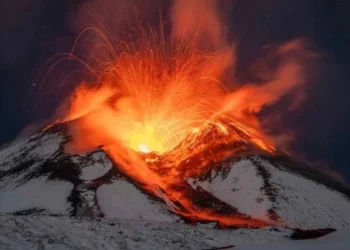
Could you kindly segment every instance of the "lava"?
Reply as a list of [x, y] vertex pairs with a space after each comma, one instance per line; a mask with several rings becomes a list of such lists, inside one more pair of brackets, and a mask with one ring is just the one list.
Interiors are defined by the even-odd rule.
[[[266, 105], [275, 103], [284, 95], [302, 87], [303, 80], [299, 52], [305, 52], [302, 41], [296, 40], [281, 46], [275, 51], [275, 56], [279, 58], [280, 64], [266, 83], [261, 85], [248, 84], [241, 87], [224, 76], [228, 69], [233, 71], [236, 45], [228, 43], [213, 5], [206, 1], [194, 1], [175, 1], [172, 14], [172, 33], [167, 35], [162, 25], [158, 28], [138, 24], [134, 26], [127, 25], [116, 31], [117, 37], [108, 37], [112, 32], [105, 33], [97, 27], [88, 27], [83, 30], [77, 39], [70, 53], [60, 55], [59, 61], [76, 61], [84, 66], [87, 76], [85, 82], [79, 83], [70, 97], [68, 111], [58, 122], [68, 122], [72, 139], [66, 146], [67, 151], [86, 151], [100, 147], [112, 158], [116, 166], [145, 190], [153, 195], [162, 199], [173, 212], [192, 220], [217, 221], [223, 225], [267, 226], [271, 223], [237, 214], [223, 215], [214, 210], [201, 208], [195, 205], [191, 199], [187, 179], [199, 177], [225, 159], [242, 153], [259, 151], [272, 155], [276, 150], [272, 139], [263, 132], [256, 115]], [[81, 51], [86, 52], [89, 56], [85, 60]], [[202, 11], [200, 15], [196, 12], [197, 7]]]

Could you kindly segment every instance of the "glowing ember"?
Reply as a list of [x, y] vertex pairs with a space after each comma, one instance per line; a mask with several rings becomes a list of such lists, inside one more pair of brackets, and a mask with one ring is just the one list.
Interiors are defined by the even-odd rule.
[[[226, 43], [213, 7], [206, 1], [184, 1], [175, 1], [173, 8], [173, 31], [171, 36], [166, 36], [162, 27], [157, 30], [140, 26], [128, 28], [122, 32], [118, 30], [118, 37], [110, 39], [97, 28], [87, 28], [79, 36], [72, 50], [65, 59], [78, 61], [89, 70], [89, 79], [94, 78], [93, 84], [83, 83], [78, 85], [70, 99], [69, 109], [65, 117], [57, 122], [70, 122], [70, 128], [73, 139], [65, 149], [69, 151], [81, 151], [88, 150], [101, 146], [121, 170], [148, 192], [164, 200], [172, 211], [190, 219], [217, 221], [225, 225], [237, 225], [264, 226], [270, 224], [263, 221], [233, 214], [223, 215], [211, 210], [198, 208], [191, 200], [186, 182], [187, 178], [200, 176], [218, 163], [227, 158], [244, 152], [261, 151], [272, 154], [275, 150], [272, 140], [261, 131], [256, 115], [264, 105], [276, 102], [283, 95], [290, 92], [303, 82], [298, 57], [290, 56], [303, 49], [301, 41], [294, 41], [277, 49], [276, 55], [281, 58], [281, 66], [277, 68], [272, 79], [263, 85], [249, 85], [229, 91], [224, 86], [223, 81], [228, 81], [224, 76], [226, 71], [233, 66], [234, 46]], [[89, 44], [89, 60], [83, 60], [79, 55], [79, 45], [84, 48]], [[197, 21], [193, 15], [200, 2], [202, 12]], [[84, 44], [84, 36], [93, 33], [98, 42], [89, 40]]]

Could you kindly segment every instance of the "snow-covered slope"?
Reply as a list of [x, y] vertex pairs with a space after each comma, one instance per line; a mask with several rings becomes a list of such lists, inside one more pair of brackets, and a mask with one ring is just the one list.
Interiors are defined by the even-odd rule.
[[350, 245], [350, 238], [348, 237], [350, 234], [350, 229], [348, 228], [338, 231], [340, 232], [334, 232], [328, 235], [322, 237], [318, 239], [298, 241], [285, 241], [269, 243], [259, 244], [255, 244], [248, 246], [243, 246], [235, 248], [226, 248], [233, 250], [296, 250], [294, 249], [303, 250], [348, 250]]
[[92, 220], [63, 217], [41, 216], [19, 216], [5, 215], [0, 217], [0, 241], [1, 249], [5, 250], [24, 249], [94, 249], [148, 249], [152, 250], [163, 249], [215, 249], [221, 247], [244, 245], [265, 242], [284, 240], [293, 234], [293, 230], [284, 228], [243, 229], [229, 230], [222, 230], [170, 223], [162, 222], [154, 222], [141, 219], [135, 220], [105, 219]]
[[112, 218], [131, 219], [137, 218], [158, 221], [174, 222], [177, 218], [177, 216], [173, 214], [167, 209], [166, 205], [146, 195], [129, 182], [125, 180], [114, 180], [109, 184], [100, 186], [97, 190], [97, 198], [99, 202], [101, 211], [108, 217]]
[[57, 249], [61, 250], [70, 249], [121, 249], [148, 249], [152, 250], [175, 249], [215, 250], [224, 249], [253, 249], [305, 249], [328, 250], [345, 250], [350, 242], [348, 237], [349, 229], [323, 236], [326, 232], [311, 232], [317, 235], [311, 238], [322, 238], [310, 240], [295, 241], [296, 231], [283, 227], [268, 227], [259, 229], [245, 228], [230, 230], [221, 230], [198, 226], [197, 227], [184, 224], [177, 224], [165, 222], [157, 222], [140, 219], [135, 220], [74, 218], [65, 216], [35, 216], [29, 215], [25, 216], [3, 215], [0, 218], [0, 245], [2, 250], [43, 249]]
[[[34, 135], [15, 144], [0, 152], [0, 213], [31, 214], [51, 214], [128, 219], [139, 219], [166, 222], [182, 221], [180, 217], [169, 210], [164, 202], [148, 194], [129, 178], [121, 173], [106, 154], [100, 148], [85, 155], [70, 154], [63, 151], [65, 143], [70, 140], [64, 125], [57, 125], [46, 131]], [[217, 164], [201, 176], [184, 180], [188, 183], [184, 186], [196, 201], [200, 200], [204, 204], [193, 202], [202, 209], [216, 209], [220, 214], [220, 207], [238, 214], [248, 215], [260, 219], [276, 221], [283, 225], [306, 229], [329, 228], [342, 228], [350, 225], [350, 195], [348, 190], [319, 172], [277, 157], [247, 155], [228, 159]]]
[[[52, 213], [67, 213], [70, 207], [67, 198], [70, 194], [73, 188], [74, 184], [66, 179], [62, 178], [57, 179], [50, 175], [50, 166], [47, 165], [48, 160], [54, 158], [60, 153], [60, 142], [64, 139], [61, 133], [36, 134], [9, 147], [0, 152], [0, 213], [12, 212], [35, 208], [48, 210]], [[41, 168], [45, 165], [45, 169]]]
[[97, 150], [84, 155], [72, 155], [64, 152], [64, 144], [70, 138], [65, 135], [65, 127], [61, 126], [49, 131], [36, 134], [11, 146], [0, 152], [0, 213], [33, 214], [66, 214], [82, 216], [113, 217], [128, 219], [134, 219], [139, 218], [162, 221], [174, 221], [179, 218], [168, 211], [164, 203], [154, 199], [138, 189], [136, 185], [127, 180], [115, 167], [112, 162], [103, 151]]
[[238, 211], [255, 217], [276, 220], [282, 222], [291, 227], [304, 228], [339, 228], [350, 226], [350, 201], [348, 193], [339, 191], [327, 184], [327, 182], [319, 182], [305, 176], [285, 166], [262, 157], [256, 156], [246, 158], [234, 159], [230, 159], [222, 163], [220, 167], [211, 171], [207, 177], [196, 180], [190, 179], [187, 181], [194, 187], [201, 187], [208, 191], [223, 201], [238, 209]]

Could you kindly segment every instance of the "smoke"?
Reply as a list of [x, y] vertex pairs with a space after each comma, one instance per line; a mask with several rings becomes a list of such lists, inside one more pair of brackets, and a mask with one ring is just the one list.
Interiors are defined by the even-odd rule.
[[[252, 125], [258, 128], [261, 127], [262, 118], [267, 131], [274, 129], [266, 127], [266, 125], [271, 125], [278, 126], [277, 120], [270, 122], [268, 117], [258, 116], [266, 107], [277, 105], [287, 97], [291, 100], [288, 106], [278, 111], [284, 113], [296, 110], [307, 98], [309, 78], [308, 68], [319, 55], [312, 50], [310, 42], [305, 38], [297, 38], [283, 44], [277, 45], [266, 45], [262, 50], [264, 58], [257, 58], [253, 66], [252, 74], [253, 78], [260, 79], [256, 82], [240, 83], [234, 75], [227, 79], [226, 71], [235, 72], [240, 61], [236, 52], [239, 47], [238, 38], [233, 37], [229, 40], [226, 30], [225, 18], [228, 13], [228, 8], [224, 10], [218, 6], [218, 1], [201, 0], [179, 0], [173, 2], [171, 13], [172, 28], [173, 35], [185, 40], [197, 35], [203, 37], [205, 42], [204, 46], [212, 48], [217, 55], [208, 68], [214, 72], [214, 76], [221, 80], [228, 90], [231, 86], [235, 86], [233, 91], [226, 94], [220, 110], [218, 110], [217, 114], [229, 113], [240, 120], [247, 121]], [[290, 129], [287, 131], [282, 131], [282, 133], [273, 135], [275, 143], [280, 147], [285, 149], [289, 147], [290, 142], [294, 141], [294, 135], [296, 132]]]
[[225, 39], [222, 22], [219, 15], [215, 1], [202, 0], [192, 0], [188, 1], [184, 0], [179, 0], [177, 1], [173, 1], [173, 4], [171, 12], [171, 17], [173, 30], [173, 34], [183, 39], [187, 39], [191, 38], [198, 33], [211, 41], [216, 48], [227, 46]]
[[[229, 41], [224, 21], [229, 9], [219, 8], [218, 1], [208, 0], [179, 0], [173, 2], [170, 14], [172, 29], [172, 35], [177, 38], [184, 40], [190, 40], [197, 36], [201, 37], [201, 43], [200, 45], [202, 49], [209, 49], [215, 52], [216, 56], [211, 61], [209, 66], [208, 64], [206, 71], [211, 71], [213, 76], [219, 79], [223, 77], [224, 73], [228, 70], [232, 72], [235, 71], [236, 57], [235, 48], [236, 50], [236, 44], [234, 40]], [[232, 79], [225, 79], [226, 81]]]
[[[191, 86], [190, 95], [183, 94], [189, 85], [180, 84], [169, 84], [170, 79], [159, 77], [160, 74], [168, 74], [172, 69], [165, 66], [163, 71], [153, 75], [153, 81], [159, 81], [163, 86], [157, 85], [156, 89], [168, 99], [158, 103], [166, 111], [175, 115], [176, 111], [173, 107], [181, 107], [180, 100], [188, 106], [192, 98], [192, 104], [203, 102], [198, 97], [209, 99], [204, 102], [213, 102], [212, 106], [217, 109], [211, 118], [224, 114], [228, 114], [256, 129], [262, 130], [260, 113], [267, 107], [276, 105], [287, 96], [292, 101], [282, 113], [297, 109], [307, 97], [307, 66], [317, 55], [309, 49], [308, 41], [302, 37], [280, 45], [269, 45], [262, 48], [264, 57], [255, 59], [252, 73], [259, 82], [240, 83], [234, 75], [239, 59], [236, 52], [239, 47], [236, 38], [228, 37], [226, 29], [225, 18], [229, 13], [218, 6], [218, 1], [204, 0], [178, 0], [171, 3], [169, 16], [171, 23], [170, 37], [163, 33], [161, 39], [170, 44], [177, 40], [197, 50], [209, 55], [199, 64], [193, 66], [200, 68], [190, 74], [201, 72], [198, 76], [217, 80], [228, 90], [220, 95], [216, 88], [206, 82], [200, 82], [198, 87]], [[123, 61], [122, 54], [138, 57], [141, 64], [143, 52], [149, 58], [154, 57], [147, 51], [152, 51], [157, 45], [157, 41], [149, 41], [157, 38], [145, 36], [143, 28], [137, 28], [139, 24], [154, 27], [163, 27], [159, 15], [162, 11], [163, 1], [150, 2], [144, 1], [106, 0], [102, 1], [90, 1], [88, 5], [83, 5], [72, 23], [77, 30], [87, 30], [92, 32], [80, 33], [80, 36], [86, 35], [85, 39], [78, 40], [74, 49], [75, 56], [84, 62], [100, 81], [96, 86], [89, 87], [90, 83], [79, 84], [71, 101], [66, 121], [81, 118], [84, 124], [89, 124], [73, 131], [76, 137], [83, 141], [82, 145], [96, 146], [100, 143], [106, 144], [113, 138], [120, 141], [128, 140], [122, 136], [116, 137], [116, 130], [125, 131], [131, 123], [145, 114], [143, 106], [150, 108], [153, 104], [147, 95], [157, 99], [157, 93], [146, 90], [147, 78], [142, 78], [143, 72], [134, 71], [134, 61]], [[115, 101], [109, 101], [113, 96], [126, 94], [112, 87], [113, 77], [105, 76], [104, 68], [115, 61], [119, 63], [117, 68], [123, 67], [127, 69], [122, 72], [127, 89], [137, 87], [136, 95], [128, 99], [124, 97]], [[273, 135], [276, 145], [286, 148], [293, 139], [294, 131], [289, 130]], [[120, 49], [119, 40], [132, 41], [129, 45], [122, 45], [125, 50], [115, 56], [114, 50]], [[135, 76], [125, 72], [129, 69], [141, 75], [138, 81], [145, 81], [143, 85], [133, 81]], [[94, 127], [106, 132], [104, 136], [98, 135], [90, 130]], [[266, 124], [273, 124], [264, 117], [265, 131], [274, 130], [266, 127]], [[148, 71], [153, 72], [156, 65], [143, 67]], [[212, 97], [205, 93], [205, 89], [212, 92]], [[167, 60], [179, 54], [169, 54]], [[172, 105], [172, 109], [166, 109], [167, 105]], [[153, 112], [160, 112], [158, 106]], [[83, 140], [90, 133], [91, 138]], [[233, 72], [229, 78], [227, 72]], [[142, 41], [137, 39], [144, 39], [145, 47]], [[162, 28], [160, 32], [166, 32]], [[159, 46], [163, 46], [161, 40]]]
[[231, 110], [238, 116], [257, 114], [266, 106], [276, 104], [283, 97], [290, 95], [296, 97], [290, 107], [295, 108], [300, 105], [305, 98], [305, 85], [307, 77], [307, 72], [305, 72], [305, 68], [307, 61], [314, 57], [314, 53], [309, 52], [305, 40], [301, 39], [297, 39], [269, 50], [268, 57], [261, 61], [268, 65], [271, 61], [278, 61], [273, 66], [273, 70], [265, 68], [265, 72], [262, 73], [263, 82], [245, 84], [227, 96], [228, 100], [224, 109], [226, 111]]

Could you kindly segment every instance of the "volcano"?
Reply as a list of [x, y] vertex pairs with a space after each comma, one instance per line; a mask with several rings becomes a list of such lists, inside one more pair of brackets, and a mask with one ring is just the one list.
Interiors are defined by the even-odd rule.
[[[303, 39], [296, 39], [277, 46], [268, 46], [258, 65], [267, 65], [265, 72], [255, 72], [256, 83], [236, 78], [236, 44], [228, 39], [215, 10], [214, 1], [174, 1], [171, 27], [165, 28], [161, 17], [158, 26], [123, 20], [112, 27], [99, 23], [82, 29], [69, 52], [57, 54], [48, 60], [39, 77], [42, 81], [39, 92], [46, 93], [45, 100], [49, 101], [48, 83], [57, 94], [54, 99], [60, 102], [54, 115], [56, 121], [29, 137], [15, 143], [0, 152], [0, 223], [7, 226], [0, 232], [10, 236], [13, 242], [24, 242], [24, 247], [34, 237], [39, 248], [74, 248], [78, 245], [66, 238], [75, 235], [79, 239], [78, 248], [82, 248], [80, 230], [91, 249], [168, 249], [224, 249], [246, 242], [272, 241], [285, 238], [296, 239], [315, 238], [350, 225], [350, 191], [340, 183], [319, 170], [298, 163], [279, 150], [275, 139], [265, 129], [259, 115], [264, 108], [276, 104], [285, 97], [298, 100], [305, 87], [308, 61], [315, 57]], [[56, 84], [52, 79], [54, 70], [62, 70], [63, 78]], [[202, 14], [197, 17], [192, 16], [199, 4]], [[117, 237], [109, 231], [117, 228], [120, 235]], [[44, 221], [56, 226], [53, 231]], [[9, 241], [0, 237], [0, 243]], [[59, 89], [63, 90], [64, 96], [59, 94]]]
[[[0, 210], [1, 214], [32, 215], [61, 215], [100, 218], [138, 219], [162, 222], [205, 224], [221, 228], [259, 227], [270, 226], [286, 226], [290, 228], [308, 229], [331, 228], [338, 229], [350, 225], [350, 193], [348, 189], [319, 170], [296, 163], [284, 155], [270, 155], [262, 152], [253, 145], [243, 143], [227, 144], [215, 144], [215, 148], [207, 148], [203, 143], [200, 151], [195, 140], [191, 140], [191, 146], [187, 147], [186, 158], [182, 160], [176, 148], [164, 155], [153, 153], [140, 153], [150, 172], [155, 173], [159, 176], [171, 176], [172, 180], [180, 178], [167, 192], [173, 192], [182, 196], [170, 199], [165, 190], [158, 189], [157, 194], [149, 190], [145, 183], [135, 180], [120, 169], [116, 162], [108, 156], [102, 147], [84, 154], [74, 154], [65, 152], [64, 147], [71, 139], [67, 131], [67, 124], [57, 124], [44, 131], [39, 132], [8, 147], [0, 152]], [[190, 209], [184, 206], [184, 199], [191, 204]], [[210, 162], [204, 156], [209, 154]], [[232, 224], [229, 218], [236, 218]], [[220, 153], [226, 155], [215, 158]], [[190, 153], [196, 147], [196, 153]], [[173, 171], [175, 163], [177, 171]], [[177, 156], [175, 161], [173, 154]]]
[[[148, 172], [165, 180], [171, 179], [167, 191], [156, 187], [150, 188], [152, 175], [143, 182], [124, 171], [109, 155], [102, 146], [83, 154], [74, 154], [65, 151], [65, 147], [72, 139], [68, 131], [69, 123], [61, 123], [52, 126], [13, 144], [0, 152], [0, 220], [2, 225], [0, 242], [7, 249], [20, 249], [28, 246], [61, 249], [80, 247], [84, 243], [88, 249], [101, 249], [107, 246], [120, 249], [184, 249], [224, 249], [235, 246], [287, 239], [304, 239], [317, 238], [350, 225], [350, 191], [341, 184], [319, 170], [294, 162], [285, 155], [269, 154], [253, 144], [241, 142], [228, 143], [219, 136], [215, 128], [203, 134], [196, 134], [194, 138], [187, 137], [182, 143], [188, 145], [184, 153], [182, 145], [164, 154], [135, 152], [147, 166]], [[89, 237], [92, 229], [96, 233]], [[216, 144], [209, 143], [215, 138]]]

